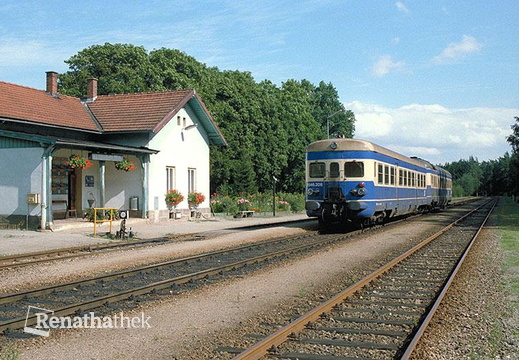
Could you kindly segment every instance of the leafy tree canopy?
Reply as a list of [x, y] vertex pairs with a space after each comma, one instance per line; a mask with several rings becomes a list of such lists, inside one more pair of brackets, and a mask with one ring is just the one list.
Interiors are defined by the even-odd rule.
[[98, 94], [109, 94], [177, 90], [189, 88], [197, 90], [228, 142], [227, 148], [212, 148], [211, 163], [211, 191], [222, 191], [238, 194], [242, 192], [267, 191], [271, 189], [273, 176], [279, 179], [278, 189], [288, 192], [300, 192], [304, 191], [305, 151], [307, 144], [326, 137], [326, 124], [329, 114], [338, 113], [330, 119], [330, 134], [353, 137], [355, 117], [352, 112], [345, 109], [334, 86], [321, 81], [317, 86], [308, 81], [290, 79], [278, 86], [267, 80], [257, 83], [249, 72], [225, 71], [209, 67], [179, 50], [162, 48], [148, 52], [144, 47], [127, 44], [106, 44], [94, 45], [79, 52], [66, 61], [70, 70], [60, 76], [60, 92], [79, 97], [86, 95], [87, 78], [98, 78]]

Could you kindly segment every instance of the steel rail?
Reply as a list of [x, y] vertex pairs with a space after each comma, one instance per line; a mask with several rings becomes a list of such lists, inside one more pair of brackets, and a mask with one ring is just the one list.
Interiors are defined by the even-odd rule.
[[15, 293], [0, 294], [0, 305], [15, 301], [26, 297], [48, 293], [59, 290], [64, 290], [76, 287], [82, 284], [86, 284], [98, 282], [103, 280], [107, 280], [156, 269], [161, 267], [165, 267], [184, 263], [188, 263], [223, 254], [237, 252], [255, 247], [269, 245], [274, 243], [278, 243], [299, 237], [303, 235], [297, 235], [295, 236], [289, 236], [241, 246], [209, 252], [150, 265], [128, 270], [124, 270], [108, 274], [81, 280], [41, 287], [42, 288], [32, 289]]
[[[77, 311], [82, 311], [100, 306], [109, 303], [126, 299], [132, 296], [145, 294], [157, 290], [166, 288], [176, 284], [183, 284], [193, 280], [200, 279], [223, 272], [236, 269], [248, 265], [302, 251], [312, 248], [323, 246], [336, 241], [343, 237], [340, 236], [308, 244], [293, 247], [283, 250], [254, 257], [218, 267], [209, 268], [198, 272], [164, 280], [117, 293], [91, 299], [87, 301], [66, 306], [58, 309], [54, 311], [54, 316], [63, 316], [71, 314]], [[21, 317], [2, 322], [0, 324], [0, 332], [7, 330], [13, 330], [28, 325], [32, 325], [36, 324], [36, 314], [28, 317]], [[115, 275], [106, 275], [93, 279], [89, 279], [66, 284], [67, 288], [82, 284], [89, 283]], [[38, 292], [34, 291], [29, 291], [14, 294], [14, 299], [20, 299]], [[41, 289], [47, 293], [63, 287], [63, 285], [58, 285]], [[191, 260], [207, 256], [207, 254], [194, 256], [189, 258]], [[3, 296], [3, 303], [7, 303], [10, 294]], [[210, 254], [223, 253], [227, 251], [221, 250]], [[252, 246], [241, 246], [240, 250]], [[131, 270], [123, 273], [137, 272], [135, 270]], [[233, 253], [237, 248], [233, 248]], [[290, 238], [282, 238], [286, 240]]]
[[[121, 249], [134, 248], [134, 247], [150, 245], [161, 245], [175, 240], [182, 239], [186, 241], [197, 239], [203, 236], [204, 232], [199, 233], [191, 233], [152, 239], [134, 240], [127, 242], [71, 247], [42, 251], [3, 256], [0, 256], [0, 270], [27, 266], [49, 262], [76, 258]], [[226, 228], [220, 230], [222, 231], [266, 228], [304, 222], [317, 221], [309, 217], [308, 219], [281, 221], [263, 224], [247, 225], [234, 228]], [[71, 255], [60, 255], [69, 253]]]
[[269, 354], [269, 350], [277, 347], [288, 340], [291, 334], [299, 332], [305, 328], [309, 323], [320, 318], [322, 314], [330, 312], [333, 308], [379, 277], [390, 269], [445, 233], [453, 227], [481, 208], [489, 203], [485, 203], [456, 220], [420, 243], [373, 272], [335, 296], [299, 317], [280, 329], [234, 357], [233, 360], [255, 360], [260, 358]]
[[[0, 270], [25, 266], [54, 261], [74, 258], [91, 255], [97, 252], [107, 251], [120, 248], [123, 249], [131, 247], [159, 244], [169, 241], [170, 240], [162, 239], [138, 240], [137, 241], [94, 245], [63, 248], [22, 254], [4, 256], [0, 256]], [[70, 255], [60, 255], [70, 253]]]
[[476, 233], [473, 237], [463, 253], [456, 266], [449, 277], [442, 290], [436, 299], [431, 308], [410, 342], [407, 346], [406, 350], [400, 359], [406, 360], [410, 358], [418, 343], [436, 312], [455, 278], [464, 262], [464, 261], [483, 228], [484, 228], [497, 203], [496, 200]]

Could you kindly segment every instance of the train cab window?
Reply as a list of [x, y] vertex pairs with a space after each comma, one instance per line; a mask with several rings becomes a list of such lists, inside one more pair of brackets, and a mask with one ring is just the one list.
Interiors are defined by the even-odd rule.
[[364, 162], [351, 161], [350, 162], [346, 162], [344, 165], [344, 174], [346, 178], [351, 177], [364, 177]]
[[378, 164], [378, 182], [379, 184], [383, 184], [383, 177], [384, 179], [383, 170], [383, 166], [382, 164]]
[[335, 162], [331, 162], [333, 163], [330, 163], [330, 177], [332, 178], [336, 178], [340, 176], [340, 170], [339, 163]]
[[324, 178], [325, 176], [325, 163], [320, 162], [316, 162], [314, 163], [310, 163], [309, 166], [309, 174], [310, 178]]

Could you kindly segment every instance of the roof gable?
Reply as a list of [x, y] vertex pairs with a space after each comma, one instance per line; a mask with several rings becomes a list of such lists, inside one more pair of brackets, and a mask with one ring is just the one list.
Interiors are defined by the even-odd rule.
[[0, 82], [0, 117], [20, 121], [52, 126], [71, 128], [75, 129], [99, 132], [100, 130], [95, 121], [89, 114], [88, 111], [79, 99], [69, 96], [59, 95], [55, 97], [44, 91], [4, 82]]
[[104, 132], [146, 131], [150, 131], [157, 132], [156, 128], [161, 124], [168, 121], [175, 113], [179, 111], [182, 107], [193, 94], [193, 90], [184, 90], [182, 91], [173, 91], [150, 93], [140, 93], [113, 95], [99, 95], [95, 101], [86, 103], [88, 107], [94, 115], [102, 127]]
[[157, 134], [187, 103], [191, 106], [208, 135], [211, 144], [220, 145], [227, 145], [225, 139], [200, 98], [194, 90], [183, 90], [179, 91], [173, 91], [111, 95], [100, 95], [93, 101], [86, 104], [105, 132], [149, 131]]
[[208, 135], [211, 144], [220, 145], [226, 145], [225, 139], [200, 98], [194, 90], [189, 90], [113, 95], [98, 95], [94, 101], [84, 102], [78, 98], [61, 95], [54, 96], [45, 91], [8, 83], [0, 81], [0, 118], [50, 127], [58, 127], [103, 134], [131, 132], [150, 132], [157, 133], [188, 103], [194, 110], [201, 124]]

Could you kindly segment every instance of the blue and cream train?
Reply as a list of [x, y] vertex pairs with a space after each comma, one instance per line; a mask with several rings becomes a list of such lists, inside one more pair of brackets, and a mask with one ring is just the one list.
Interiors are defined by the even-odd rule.
[[367, 224], [379, 223], [389, 218], [419, 212], [423, 212], [445, 207], [452, 199], [452, 178], [449, 172], [422, 159], [413, 157], [407, 157], [367, 141], [353, 139], [339, 138], [314, 142], [308, 146], [306, 157], [306, 209], [308, 217], [318, 217], [320, 224], [356, 222]]

